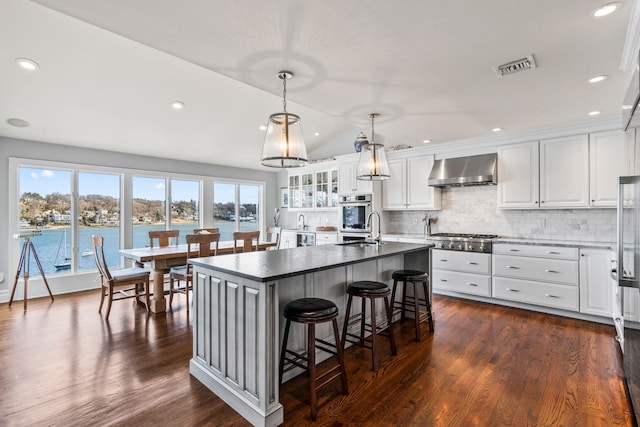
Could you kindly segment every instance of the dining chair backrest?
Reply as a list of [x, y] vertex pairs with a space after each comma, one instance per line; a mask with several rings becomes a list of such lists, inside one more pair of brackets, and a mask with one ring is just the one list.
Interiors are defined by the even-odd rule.
[[280, 245], [281, 234], [282, 228], [280, 227], [267, 227], [265, 231], [266, 231], [266, 239], [267, 241], [272, 243], [276, 243], [276, 245], [272, 247], [268, 249], [275, 249], [273, 250], [279, 249]]
[[195, 234], [200, 234], [215, 233], [219, 233], [219, 228], [215, 227], [211, 228], [202, 228], [194, 229], [193, 232]]
[[107, 266], [106, 262], [103, 248], [103, 244], [104, 238], [101, 236], [97, 236], [93, 235], [91, 238], [94, 251], [94, 259], [99, 273], [104, 281], [111, 281], [112, 277]]
[[[208, 234], [194, 234], [186, 235], [187, 247], [187, 257], [192, 258], [214, 256], [218, 254], [218, 250], [220, 237], [220, 233], [210, 233]], [[190, 272], [190, 264], [187, 263], [187, 271]]]
[[[259, 230], [255, 231], [235, 232], [233, 233], [234, 245], [234, 253], [238, 252], [238, 248], [242, 248], [242, 252], [258, 251], [258, 242], [260, 234]], [[242, 241], [242, 245], [238, 247], [238, 241]]]
[[[154, 231], [148, 231], [150, 246], [152, 249], [154, 246], [159, 247], [166, 247], [171, 245], [178, 246], [179, 230], [158, 230]], [[172, 240], [173, 238], [173, 244]]]

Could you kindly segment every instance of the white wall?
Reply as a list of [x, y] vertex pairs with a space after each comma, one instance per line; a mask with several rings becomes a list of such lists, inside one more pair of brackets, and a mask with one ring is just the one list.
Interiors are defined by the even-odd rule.
[[[9, 158], [13, 157], [100, 166], [117, 167], [129, 169], [156, 171], [179, 174], [197, 175], [244, 180], [265, 181], [265, 225], [272, 224], [270, 218], [278, 199], [279, 190], [277, 173], [273, 172], [235, 168], [221, 165], [180, 161], [97, 150], [31, 141], [6, 138], [0, 137], [0, 171], [0, 200], [2, 201], [0, 209], [0, 242], [5, 243], [0, 246], [0, 273], [4, 273], [4, 280], [0, 285], [0, 302], [8, 301], [15, 274], [15, 266], [18, 260], [10, 260], [10, 246], [19, 244], [10, 237], [18, 231], [9, 229], [9, 198], [15, 196], [9, 194], [9, 176], [16, 171], [9, 170]], [[79, 274], [77, 278], [70, 276], [59, 279], [47, 278], [54, 294], [70, 289], [66, 283], [64, 285], [54, 283], [63, 281], [70, 282], [82, 280], [88, 283], [84, 287], [97, 287], [95, 283], [89, 282]], [[39, 279], [29, 280], [29, 296], [46, 295], [46, 290]], [[20, 296], [22, 286], [17, 286]], [[84, 285], [76, 282], [75, 287]]]

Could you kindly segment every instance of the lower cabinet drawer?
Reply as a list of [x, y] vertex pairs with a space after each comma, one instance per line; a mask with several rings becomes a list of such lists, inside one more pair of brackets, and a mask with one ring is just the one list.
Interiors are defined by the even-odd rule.
[[470, 294], [491, 297], [491, 277], [489, 276], [456, 272], [433, 269], [432, 272], [431, 282], [434, 289], [446, 290]]
[[527, 279], [566, 284], [578, 286], [578, 261], [526, 257], [502, 255], [493, 255], [493, 275], [500, 276], [512, 277], [520, 279]]
[[551, 284], [510, 278], [493, 277], [493, 297], [503, 299], [575, 311], [579, 310], [579, 288], [575, 286]]

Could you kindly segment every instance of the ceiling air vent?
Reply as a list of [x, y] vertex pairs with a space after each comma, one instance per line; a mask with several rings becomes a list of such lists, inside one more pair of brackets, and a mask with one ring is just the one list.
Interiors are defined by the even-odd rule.
[[497, 76], [501, 77], [523, 71], [526, 71], [537, 67], [534, 60], [533, 55], [530, 55], [525, 57], [499, 65], [492, 67]]

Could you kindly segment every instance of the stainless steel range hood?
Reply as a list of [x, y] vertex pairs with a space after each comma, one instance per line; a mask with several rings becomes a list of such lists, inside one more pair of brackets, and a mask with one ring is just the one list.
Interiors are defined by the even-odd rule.
[[472, 185], [493, 185], [497, 184], [497, 154], [494, 153], [490, 154], [436, 160], [430, 174], [428, 184], [435, 187], [469, 186]]

